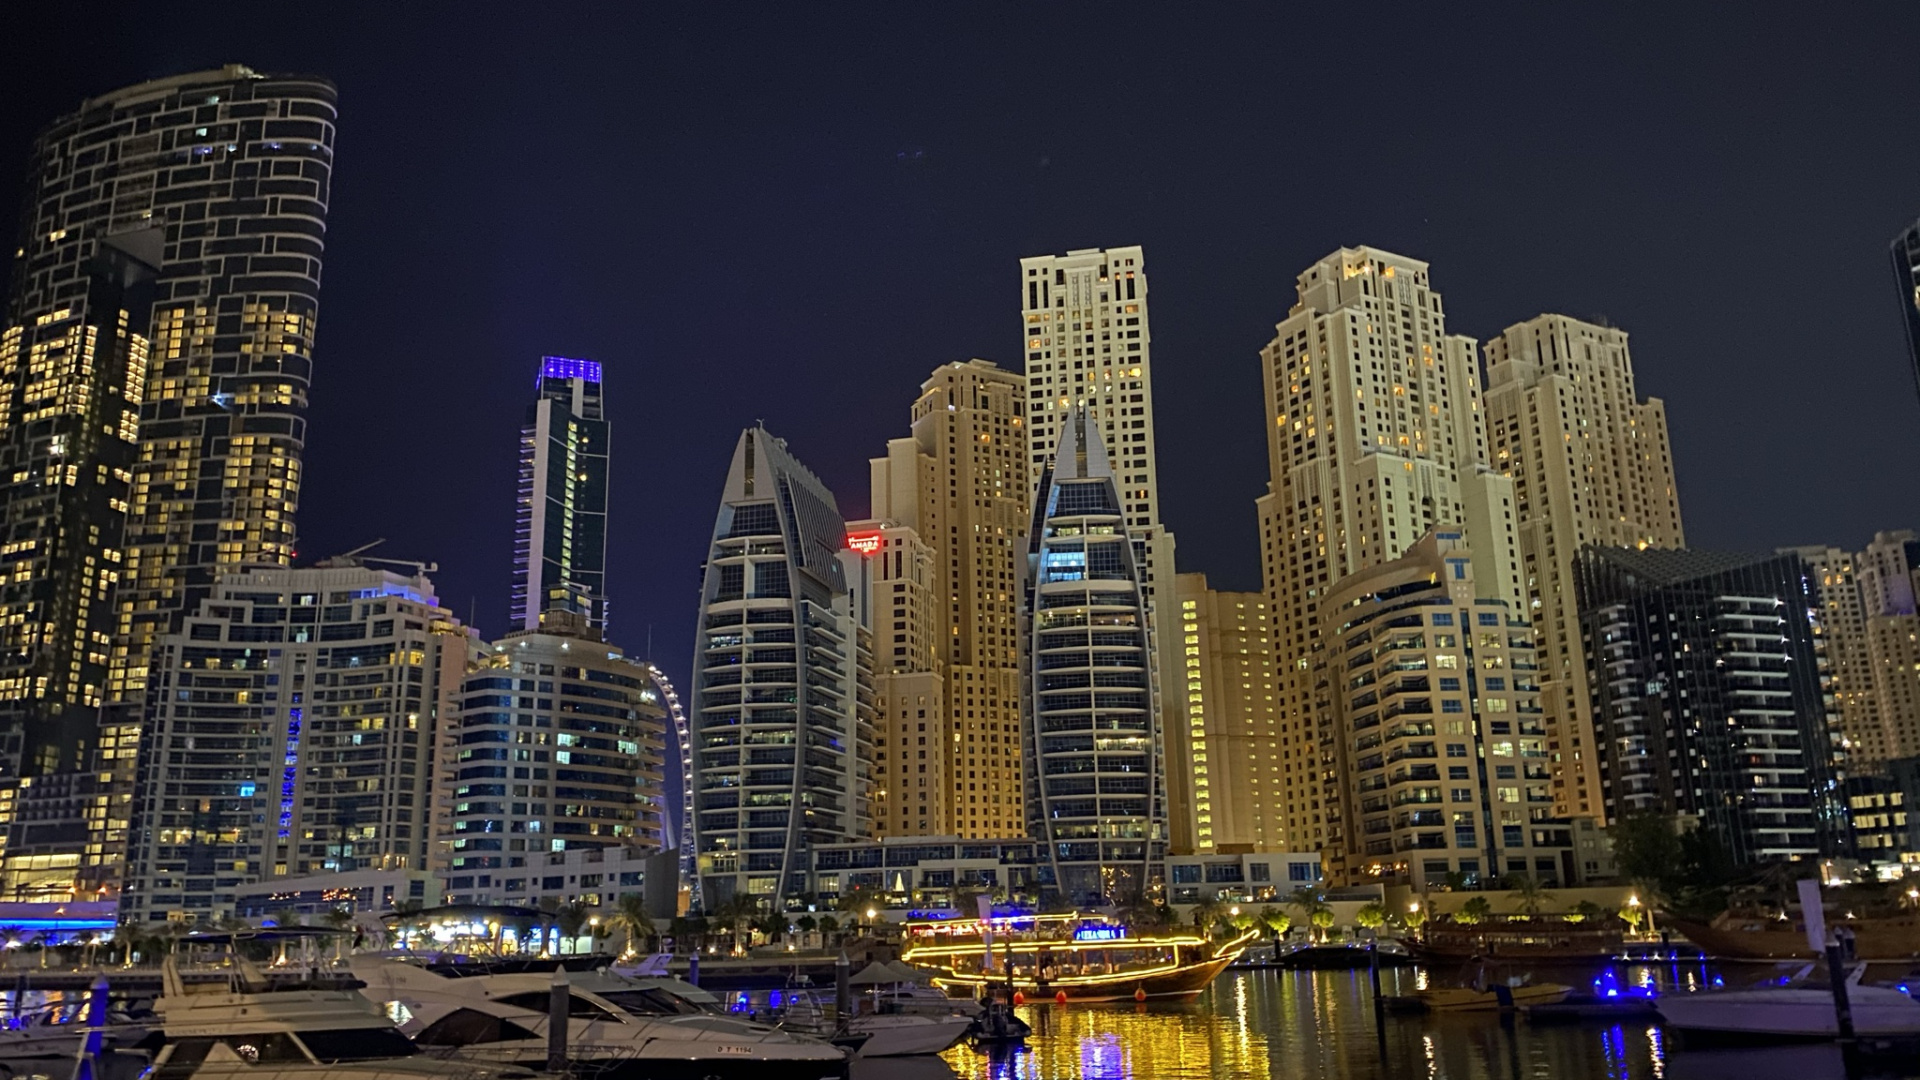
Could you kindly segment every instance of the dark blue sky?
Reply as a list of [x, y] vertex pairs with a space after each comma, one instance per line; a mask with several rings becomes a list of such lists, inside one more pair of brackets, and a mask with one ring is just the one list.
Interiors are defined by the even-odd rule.
[[300, 529], [306, 557], [386, 537], [385, 556], [438, 560], [442, 599], [498, 634], [506, 611], [516, 430], [540, 353], [588, 356], [606, 364], [615, 458], [610, 577], [617, 639], [684, 677], [704, 540], [737, 429], [760, 417], [837, 490], [848, 517], [866, 509], [866, 459], [903, 432], [918, 383], [935, 364], [976, 355], [1018, 366], [1018, 257], [1091, 245], [1145, 244], [1150, 274], [1163, 502], [1185, 568], [1232, 587], [1258, 587], [1253, 501], [1266, 482], [1257, 353], [1293, 300], [1294, 274], [1338, 245], [1372, 244], [1431, 262], [1455, 331], [1483, 338], [1543, 310], [1608, 319], [1630, 331], [1642, 391], [1668, 399], [1688, 538], [1702, 548], [1865, 542], [1875, 529], [1920, 526], [1920, 408], [1906, 363], [1885, 245], [1920, 207], [1920, 5], [1590, 6], [1323, 5], [711, 6], [206, 4], [9, 11], [0, 40], [0, 206], [13, 207], [33, 131], [92, 92], [225, 62], [325, 74], [340, 85], [341, 117]]

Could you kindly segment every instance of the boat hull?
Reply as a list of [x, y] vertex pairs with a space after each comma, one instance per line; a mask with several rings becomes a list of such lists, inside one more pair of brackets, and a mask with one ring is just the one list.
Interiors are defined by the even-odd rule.
[[1037, 1002], [1056, 999], [1064, 993], [1067, 1001], [1087, 1003], [1145, 1000], [1187, 999], [1200, 995], [1239, 954], [1235, 952], [1154, 974], [1104, 976], [1099, 979], [1067, 979], [1039, 982], [1029, 978], [1003, 979], [944, 977], [934, 980], [943, 987], [986, 988], [1003, 992], [1009, 985], [1027, 999]]
[[[1810, 988], [1777, 988], [1751, 991], [1707, 991], [1669, 996], [1658, 1000], [1658, 1010], [1666, 1025], [1679, 1030], [1776, 1038], [1824, 1039], [1838, 1037], [1838, 1023], [1830, 990]], [[1857, 986], [1850, 988], [1849, 1001], [1855, 1032], [1863, 1036], [1920, 1036], [1920, 1004], [1897, 991], [1883, 988]]]
[[867, 1037], [855, 1056], [862, 1058], [909, 1056], [939, 1053], [955, 1045], [968, 1035], [973, 1026], [973, 1018], [964, 1016], [940, 1018], [907, 1015], [856, 1018], [849, 1023], [849, 1032]]
[[[1665, 917], [1665, 925], [1683, 934], [1709, 956], [1722, 959], [1751, 960], [1816, 959], [1804, 929], [1795, 922], [1782, 920], [1744, 919], [1723, 915], [1708, 924], [1671, 916]], [[1920, 956], [1920, 916], [1835, 923], [1850, 928], [1854, 934], [1855, 958], [1864, 961], [1904, 961]]]
[[1507, 1009], [1556, 1004], [1564, 1000], [1572, 991], [1571, 987], [1557, 984], [1540, 983], [1480, 991], [1469, 988], [1441, 988], [1422, 991], [1397, 1000], [1401, 1006], [1436, 1012], [1500, 1011]]

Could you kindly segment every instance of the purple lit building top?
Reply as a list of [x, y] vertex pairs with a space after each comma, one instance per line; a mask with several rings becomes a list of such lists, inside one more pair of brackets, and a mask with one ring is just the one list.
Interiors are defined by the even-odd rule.
[[541, 370], [541, 379], [567, 379], [580, 378], [592, 383], [602, 382], [602, 372], [600, 363], [595, 361], [554, 356], [545, 356]]

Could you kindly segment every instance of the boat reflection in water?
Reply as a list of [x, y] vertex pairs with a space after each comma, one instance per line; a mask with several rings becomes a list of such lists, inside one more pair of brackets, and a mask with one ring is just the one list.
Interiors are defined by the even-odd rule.
[[[1229, 1076], [1249, 1080], [1401, 1080], [1504, 1080], [1525, 1077], [1697, 1080], [1726, 1076], [1749, 1080], [1788, 1075], [1795, 1080], [1840, 1080], [1845, 1074], [1830, 1047], [1796, 1048], [1791, 1071], [1772, 1070], [1744, 1049], [1672, 1051], [1657, 1020], [1538, 1025], [1489, 1013], [1435, 1013], [1386, 1017], [1385, 1057], [1375, 1028], [1366, 972], [1253, 970], [1233, 969], [1195, 1000], [1108, 1004], [1030, 1004], [1017, 1010], [1035, 1029], [1022, 1050], [996, 1054], [964, 1045], [942, 1056], [959, 1077], [975, 1080], [1189, 1080]], [[1711, 985], [1712, 971], [1697, 965], [1621, 965], [1617, 977], [1623, 987], [1658, 981], [1663, 991], [1678, 985]], [[854, 1080], [940, 1080], [941, 1072], [893, 1072], [889, 1062], [854, 1070]], [[1383, 990], [1389, 994], [1411, 992], [1415, 971], [1382, 971]], [[1587, 986], [1598, 972], [1541, 970], [1538, 975]], [[1870, 1073], [1866, 1076], [1920, 1076], [1919, 1069]]]

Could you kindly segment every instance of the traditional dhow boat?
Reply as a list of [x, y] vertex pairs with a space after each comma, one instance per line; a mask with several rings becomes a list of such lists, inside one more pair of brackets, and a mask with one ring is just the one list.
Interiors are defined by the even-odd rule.
[[1477, 958], [1586, 961], [1616, 957], [1623, 948], [1622, 924], [1609, 918], [1593, 925], [1569, 923], [1549, 915], [1530, 919], [1474, 924], [1428, 923], [1420, 940], [1404, 942], [1409, 952], [1418, 960], [1430, 962], [1461, 961]]
[[1198, 995], [1259, 936], [1255, 929], [1218, 942], [1198, 930], [1129, 928], [1091, 916], [1066, 914], [999, 917], [989, 920], [949, 920], [909, 923], [902, 960], [938, 971], [933, 981], [944, 989], [1011, 991], [1035, 1000], [1056, 999], [1085, 1002], [1188, 998]]
[[[1728, 910], [1706, 923], [1668, 915], [1663, 918], [1664, 925], [1685, 935], [1707, 955], [1726, 960], [1766, 960], [1817, 959], [1800, 918], [1736, 913]], [[1905, 961], [1920, 957], [1920, 912], [1854, 919], [1830, 911], [1825, 922], [1829, 928], [1845, 927], [1853, 933], [1853, 959], [1861, 961]]]

